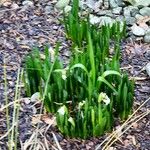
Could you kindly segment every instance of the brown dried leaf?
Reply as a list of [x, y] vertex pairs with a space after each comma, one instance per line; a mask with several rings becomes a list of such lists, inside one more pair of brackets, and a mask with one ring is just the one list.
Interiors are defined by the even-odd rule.
[[124, 146], [126, 147], [130, 145], [130, 141], [128, 140], [124, 140]]
[[137, 145], [136, 144], [135, 136], [132, 136], [132, 141], [133, 145]]
[[38, 115], [32, 116], [32, 121], [30, 122], [34, 125], [39, 124], [37, 123], [42, 123], [41, 118], [41, 114], [36, 114]]
[[55, 125], [56, 123], [55, 117], [50, 117], [47, 115], [42, 115], [41, 118], [41, 120], [45, 122], [47, 124], [51, 125]]
[[135, 121], [134, 123], [132, 123], [133, 128], [137, 129], [138, 125]]

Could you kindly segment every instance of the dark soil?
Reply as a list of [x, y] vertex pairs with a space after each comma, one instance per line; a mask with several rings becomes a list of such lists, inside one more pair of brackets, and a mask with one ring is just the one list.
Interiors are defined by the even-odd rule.
[[[4, 62], [4, 57], [6, 61], [6, 65], [8, 86], [7, 94], [8, 94], [9, 101], [13, 101], [14, 99], [15, 86], [18, 68], [22, 68], [22, 62], [25, 55], [27, 55], [34, 45], [35, 46], [41, 48], [45, 45], [54, 46], [57, 41], [60, 41], [62, 45], [61, 52], [64, 59], [67, 60], [69, 56], [67, 49], [68, 47], [63, 32], [63, 28], [57, 19], [59, 17], [57, 12], [53, 8], [53, 4], [48, 3], [51, 8], [51, 12], [47, 15], [44, 10], [46, 4], [42, 3], [37, 3], [36, 7], [22, 7], [16, 10], [3, 11], [7, 8], [4, 7], [0, 9], [0, 105], [3, 106], [4, 104], [4, 74], [3, 70]], [[122, 47], [122, 67], [129, 72], [131, 77], [138, 77], [138, 80], [136, 81], [135, 96], [135, 102], [134, 109], [141, 105], [141, 103], [147, 99], [150, 95], [150, 79], [147, 74], [145, 70], [142, 70], [145, 65], [150, 61], [150, 45], [138, 42], [134, 43], [130, 40], [126, 40]], [[137, 149], [146, 150], [150, 149], [150, 115], [145, 117], [137, 123], [137, 126], [134, 126], [130, 129], [121, 137], [121, 141], [116, 142], [112, 147], [112, 148], [120, 150], [135, 150]], [[87, 140], [69, 139], [64, 137], [59, 133], [55, 127], [50, 127], [45, 136], [49, 144], [50, 149], [54, 149], [51, 146], [56, 144], [53, 139], [52, 132], [54, 132], [63, 150], [74, 150], [78, 149], [89, 150], [95, 149], [107, 136], [107, 134], [99, 138], [91, 138]], [[24, 142], [28, 140], [35, 130], [35, 126], [31, 122], [33, 118], [39, 111], [40, 104], [34, 105], [34, 102], [31, 102], [24, 98], [22, 99], [21, 106], [19, 124], [19, 137], [18, 141]], [[0, 112], [0, 136], [3, 136], [6, 132], [5, 112]], [[0, 149], [7, 149], [6, 142], [7, 144], [7, 140], [5, 137], [0, 143]], [[150, 106], [150, 101], [137, 113], [139, 114], [146, 111]], [[40, 123], [40, 127], [47, 125], [44, 122]], [[44, 137], [40, 136], [39, 138], [43, 143]], [[136, 143], [133, 142], [133, 138], [135, 138]], [[12, 109], [10, 109], [10, 114], [12, 113]]]

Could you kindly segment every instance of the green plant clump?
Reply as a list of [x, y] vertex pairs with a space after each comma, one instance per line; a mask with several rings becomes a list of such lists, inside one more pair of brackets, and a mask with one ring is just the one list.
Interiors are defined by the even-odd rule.
[[[114, 118], [118, 116], [124, 121], [132, 111], [134, 87], [134, 82], [129, 80], [127, 74], [120, 71], [120, 43], [122, 38], [126, 36], [125, 27], [125, 22], [123, 28], [118, 22], [113, 24], [112, 26], [106, 25], [99, 27], [95, 25], [91, 25], [88, 17], [83, 19], [78, 16], [79, 8], [78, 0], [74, 0], [72, 10], [68, 15], [64, 14], [64, 22], [67, 38], [72, 41], [71, 52], [71, 57], [68, 65], [64, 67], [63, 62], [58, 56], [59, 45], [57, 45], [55, 50], [51, 51], [46, 46], [44, 54], [41, 54], [38, 49], [34, 49], [25, 59], [25, 66], [26, 70], [24, 76], [25, 89], [28, 96], [30, 96], [36, 92], [40, 92], [43, 96], [44, 106], [48, 112], [56, 113], [57, 126], [62, 133], [67, 136], [85, 138], [92, 136], [98, 136], [103, 134], [107, 131], [111, 130], [113, 126]], [[114, 49], [113, 50], [110, 55], [110, 49]]]

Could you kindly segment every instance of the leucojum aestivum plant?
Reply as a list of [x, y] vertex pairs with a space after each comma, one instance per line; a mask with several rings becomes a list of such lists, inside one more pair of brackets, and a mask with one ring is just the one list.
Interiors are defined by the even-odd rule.
[[[99, 136], [112, 129], [114, 122], [114, 118], [118, 117], [124, 120], [130, 115], [132, 111], [134, 87], [134, 82], [128, 79], [128, 75], [120, 71], [120, 40], [126, 36], [125, 28], [125, 24], [122, 26], [117, 22], [112, 25], [106, 25], [99, 27], [95, 25], [91, 25], [88, 18], [82, 18], [78, 16], [79, 8], [78, 0], [74, 0], [72, 9], [69, 14], [65, 14], [63, 19], [67, 38], [72, 41], [71, 50], [71, 54], [69, 62], [65, 67], [63, 62], [59, 57], [59, 44], [57, 44], [55, 49], [52, 52], [47, 46], [42, 54], [38, 49], [34, 49], [25, 59], [25, 67], [24, 82], [27, 95], [30, 96], [36, 92], [38, 92], [42, 95], [46, 85], [47, 89], [44, 98], [44, 105], [47, 111], [55, 114], [58, 128], [65, 136], [85, 138], [92, 136]], [[110, 55], [110, 50], [113, 46], [113, 51]]]

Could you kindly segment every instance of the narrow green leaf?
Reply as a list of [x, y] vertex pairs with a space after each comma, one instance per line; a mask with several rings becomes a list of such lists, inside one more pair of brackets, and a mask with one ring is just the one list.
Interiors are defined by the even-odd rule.
[[97, 81], [105, 83], [108, 87], [112, 89], [117, 95], [118, 93], [115, 89], [104, 77], [100, 76], [99, 76]]

